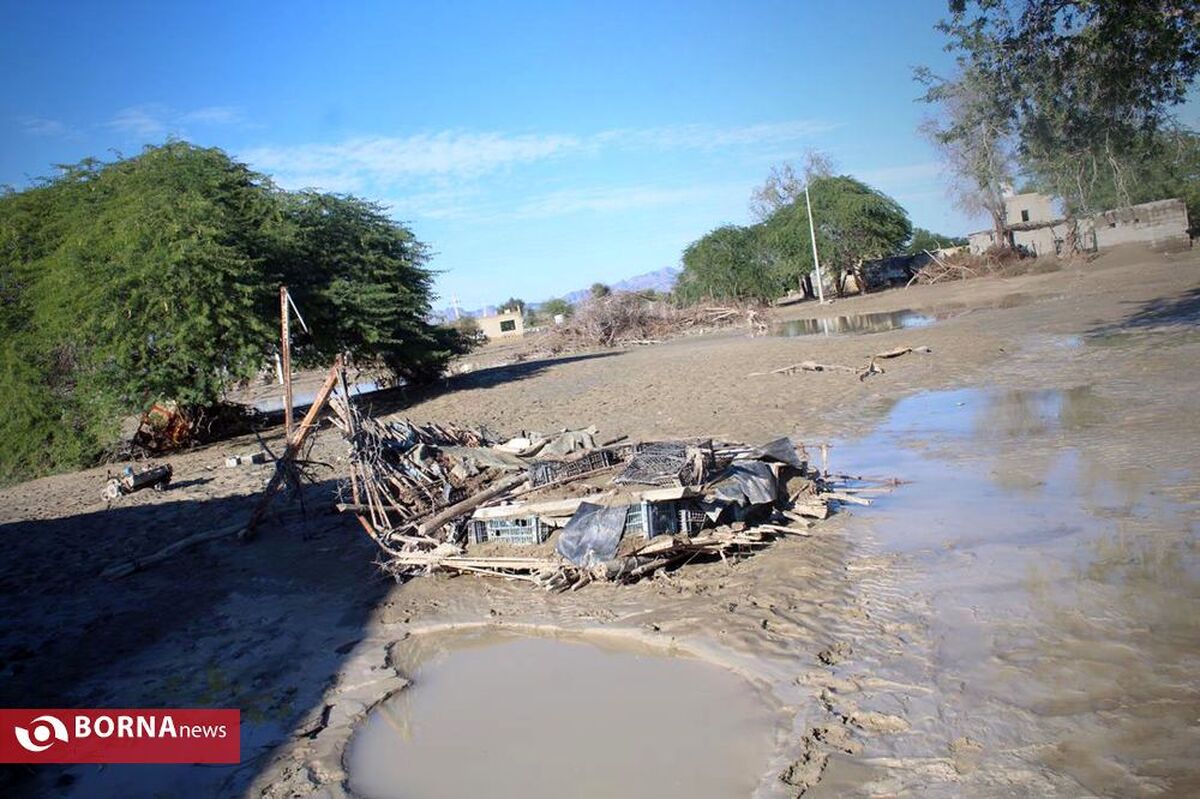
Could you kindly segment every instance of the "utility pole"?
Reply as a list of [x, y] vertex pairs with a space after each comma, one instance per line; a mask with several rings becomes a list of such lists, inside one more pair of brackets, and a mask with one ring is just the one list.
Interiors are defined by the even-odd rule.
[[823, 292], [823, 283], [815, 235], [815, 230], [810, 199], [808, 186], [806, 181], [805, 188], [805, 192], [806, 206], [807, 210], [815, 269], [819, 304], [825, 304]]
[[280, 287], [281, 340], [282, 378], [284, 390], [285, 445], [291, 445], [293, 426], [291, 351], [289, 320], [290, 315], [288, 290], [286, 286]]

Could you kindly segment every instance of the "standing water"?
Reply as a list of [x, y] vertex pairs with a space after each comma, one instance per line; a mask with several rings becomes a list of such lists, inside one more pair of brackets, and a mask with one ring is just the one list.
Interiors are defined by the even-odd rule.
[[874, 605], [912, 616], [912, 626], [928, 629], [928, 638], [893, 661], [895, 683], [924, 683], [933, 690], [878, 700], [903, 703], [914, 730], [876, 745], [889, 746], [897, 775], [910, 763], [918, 795], [963, 796], [962, 783], [937, 791], [917, 769], [955, 746], [980, 754], [971, 762], [956, 761], [956, 778], [1011, 786], [1012, 795], [1196, 796], [1200, 786], [1194, 758], [1199, 749], [1200, 575], [1196, 508], [1174, 498], [1190, 477], [1186, 469], [1150, 466], [1159, 458], [1136, 433], [1124, 434], [1118, 420], [1137, 412], [1090, 385], [1056, 389], [974, 389], [925, 393], [898, 402], [876, 433], [833, 449], [840, 471], [899, 474], [912, 481], [864, 512], [856, 534], [902, 566], [890, 586], [864, 588]]
[[747, 681], [715, 665], [693, 660], [531, 636], [453, 649], [417, 668], [412, 685], [375, 709], [351, 742], [347, 763], [354, 793], [371, 799], [485, 796], [496, 799], [533, 797], [681, 796], [718, 799], [752, 795], [771, 756], [776, 719]]

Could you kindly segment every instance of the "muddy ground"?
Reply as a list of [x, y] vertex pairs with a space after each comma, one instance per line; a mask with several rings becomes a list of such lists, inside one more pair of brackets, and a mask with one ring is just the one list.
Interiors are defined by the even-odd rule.
[[[243, 709], [243, 763], [238, 767], [7, 768], [0, 787], [18, 795], [290, 795], [320, 790], [336, 795], [345, 779], [342, 746], [368, 706], [403, 685], [396, 654], [429, 631], [479, 625], [605, 635], [706, 657], [750, 678], [790, 718], [788, 734], [764, 762], [761, 795], [965, 796], [1191, 796], [1200, 792], [1200, 669], [1200, 572], [1197, 548], [1200, 436], [1200, 252], [1165, 255], [1127, 249], [1039, 274], [912, 288], [778, 311], [780, 320], [917, 309], [940, 319], [930, 326], [859, 335], [752, 338], [736, 330], [623, 351], [599, 352], [486, 368], [512, 357], [511, 347], [471, 355], [474, 370], [424, 394], [395, 391], [369, 400], [376, 412], [488, 425], [505, 432], [597, 425], [602, 434], [652, 438], [709, 434], [757, 442], [785, 434], [812, 445], [829, 442], [830, 467], [913, 480], [868, 508], [844, 510], [803, 539], [788, 540], [743, 563], [695, 565], [630, 587], [594, 586], [559, 596], [487, 579], [427, 577], [397, 587], [378, 576], [371, 548], [349, 519], [330, 513], [342, 449], [335, 431], [322, 431], [312, 455], [317, 482], [277, 511], [254, 542], [216, 541], [119, 581], [100, 580], [101, 569], [189, 534], [245, 518], [273, 466], [223, 468], [224, 456], [256, 450], [253, 436], [174, 456], [175, 485], [104, 505], [104, 468], [36, 480], [0, 491], [0, 615], [0, 705], [33, 707], [223, 706]], [[885, 362], [886, 373], [863, 381], [845, 371], [750, 376], [803, 360], [857, 366], [879, 351], [925, 345], [932, 351]], [[277, 449], [278, 430], [262, 440]]]

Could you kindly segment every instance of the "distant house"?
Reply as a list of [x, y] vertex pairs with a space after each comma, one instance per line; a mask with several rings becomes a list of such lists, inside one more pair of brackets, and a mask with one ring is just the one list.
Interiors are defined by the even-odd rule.
[[476, 321], [482, 334], [489, 340], [495, 340], [505, 338], [522, 336], [525, 331], [523, 316], [519, 308], [505, 310], [493, 315], [477, 317]]
[[[1067, 243], [1073, 237], [1079, 250], [1096, 250], [1126, 243], [1144, 243], [1156, 249], [1186, 248], [1190, 245], [1189, 222], [1185, 203], [1179, 199], [1169, 199], [1135, 205], [1128, 208], [1106, 211], [1094, 216], [1070, 220], [1055, 214], [1050, 196], [1034, 193], [1024, 193], [1005, 198], [1008, 244], [1038, 256], [1064, 253]], [[969, 234], [969, 247], [972, 254], [981, 254], [997, 244], [994, 231], [990, 229]]]

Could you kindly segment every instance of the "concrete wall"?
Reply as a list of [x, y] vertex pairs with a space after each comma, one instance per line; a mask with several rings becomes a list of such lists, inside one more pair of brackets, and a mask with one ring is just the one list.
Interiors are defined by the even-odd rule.
[[482, 333], [490, 340], [517, 336], [521, 336], [525, 333], [523, 315], [518, 311], [504, 312], [494, 315], [480, 317], [476, 320]]
[[1155, 248], [1190, 247], [1190, 238], [1188, 232], [1189, 222], [1185, 203], [1180, 199], [1169, 199], [1136, 205], [1129, 208], [1103, 212], [1093, 218], [1096, 244], [1100, 249], [1127, 243], [1145, 243]]
[[968, 234], [969, 252], [974, 255], [981, 255], [993, 246], [995, 242], [994, 232], [991, 230], [987, 230]]
[[1054, 211], [1052, 198], [1046, 195], [1038, 193], [1026, 193], [1012, 196], [1005, 199], [1007, 225], [1015, 225], [1025, 222], [1032, 223], [1053, 221], [1057, 216]]

